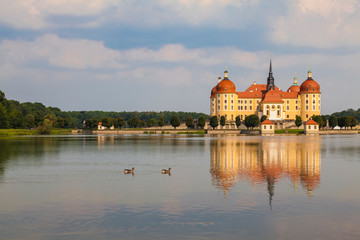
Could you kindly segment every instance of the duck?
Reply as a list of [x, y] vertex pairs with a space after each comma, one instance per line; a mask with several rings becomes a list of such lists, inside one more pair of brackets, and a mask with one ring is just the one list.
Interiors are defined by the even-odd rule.
[[167, 169], [162, 169], [162, 174], [169, 174], [170, 176], [171, 172], [171, 168]]
[[129, 174], [130, 173], [134, 174], [134, 168], [135, 170], [134, 166], [132, 169], [124, 169], [124, 174]]

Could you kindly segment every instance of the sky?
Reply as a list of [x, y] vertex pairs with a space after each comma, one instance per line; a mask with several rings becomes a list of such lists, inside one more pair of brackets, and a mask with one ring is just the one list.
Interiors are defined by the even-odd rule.
[[360, 87], [358, 83], [360, 74], [360, 0], [144, 0], [5, 0], [0, 2], [0, 88], [8, 98], [24, 102], [40, 102], [47, 106], [58, 107], [65, 111], [99, 110], [108, 111], [180, 111], [209, 113], [210, 91], [217, 83], [217, 77], [222, 76], [226, 66], [231, 80], [235, 83], [237, 91], [244, 91], [255, 81], [259, 84], [266, 83], [271, 57], [275, 83], [280, 89], [285, 90], [292, 84], [295, 73], [300, 84], [307, 78], [307, 72], [310, 67], [314, 78], [320, 85], [322, 94], [322, 114], [328, 114], [350, 108], [360, 109]]

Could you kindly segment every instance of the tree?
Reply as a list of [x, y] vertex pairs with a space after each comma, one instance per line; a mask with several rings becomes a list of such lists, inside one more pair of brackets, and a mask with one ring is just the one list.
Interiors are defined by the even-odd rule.
[[214, 129], [219, 125], [217, 116], [212, 116], [210, 119], [210, 126]]
[[23, 123], [24, 121], [24, 127], [28, 129], [34, 128], [35, 126], [35, 117], [31, 114], [27, 114], [25, 117]]
[[38, 134], [50, 134], [53, 127], [53, 123], [50, 119], [46, 118], [46, 120], [45, 118], [42, 125], [37, 127], [37, 129], [36, 129]]
[[170, 121], [170, 123], [174, 128], [175, 130], [176, 128], [176, 127], [180, 126], [180, 120], [178, 116], [177, 115], [173, 115]]
[[235, 121], [235, 125], [236, 123], [237, 128], [239, 128], [241, 124], [240, 116], [236, 116]]
[[189, 129], [194, 127], [194, 121], [192, 117], [190, 115], [186, 120], [186, 125], [188, 128]]
[[58, 116], [57, 121], [56, 127], [61, 128], [68, 128], [70, 124], [70, 122], [68, 118], [63, 118], [59, 117]]
[[314, 115], [313, 117], [312, 115], [312, 120], [313, 120], [318, 123], [320, 128], [324, 125], [323, 118], [319, 115]]
[[251, 114], [253, 115], [246, 116], [245, 119], [245, 126], [248, 128], [253, 128], [259, 126], [260, 122], [259, 117], [255, 114]]
[[200, 128], [204, 128], [205, 124], [205, 117], [204, 116], [200, 116], [198, 120], [198, 125]]
[[2, 100], [5, 100], [5, 93], [0, 90], [0, 103], [4, 101]]
[[165, 125], [164, 118], [162, 117], [160, 117], [158, 121], [158, 126], [161, 128]]
[[354, 116], [348, 116], [347, 118], [351, 119], [349, 121], [349, 125], [351, 128], [351, 129], [357, 125], [358, 123], [358, 122]]
[[15, 129], [24, 127], [23, 126], [23, 116], [22, 112], [17, 109], [12, 109], [10, 113], [9, 114], [9, 127]]
[[114, 119], [110, 117], [106, 117], [102, 119], [102, 125], [108, 128], [112, 127], [114, 124]]
[[8, 128], [8, 115], [5, 108], [4, 107], [0, 101], [0, 127], [1, 129], [5, 129]]
[[136, 116], [127, 121], [129, 126], [129, 127], [133, 128], [137, 128], [138, 127], [140, 123], [138, 117]]
[[346, 127], [346, 120], [345, 122], [346, 118], [347, 117], [339, 117], [338, 120], [338, 126], [341, 128]]
[[267, 119], [267, 116], [266, 115], [262, 115], [261, 119], [260, 120], [261, 123]]
[[119, 118], [117, 118], [115, 122], [115, 126], [121, 129], [125, 124], [125, 120], [121, 117]]
[[157, 123], [155, 118], [150, 118], [147, 123], [147, 127], [151, 127], [156, 125]]
[[335, 115], [331, 115], [329, 118], [329, 128], [330, 126], [333, 130], [338, 124], [337, 117]]
[[225, 116], [221, 116], [220, 119], [220, 124], [223, 128], [225, 126], [226, 122]]
[[321, 116], [323, 120], [323, 125], [322, 126], [323, 128], [327, 126], [327, 121], [328, 123], [327, 116], [323, 115], [321, 115]]
[[302, 120], [300, 116], [296, 115], [295, 124], [298, 128], [299, 127], [302, 125]]

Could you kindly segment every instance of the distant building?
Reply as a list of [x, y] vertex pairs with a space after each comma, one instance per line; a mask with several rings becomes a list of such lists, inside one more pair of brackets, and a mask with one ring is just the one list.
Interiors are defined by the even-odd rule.
[[304, 125], [304, 133], [307, 134], [318, 134], [319, 132], [319, 124], [313, 120], [311, 119], [307, 121]]
[[222, 80], [219, 76], [217, 85], [212, 88], [210, 99], [210, 115], [220, 117], [224, 115], [228, 125], [235, 124], [235, 120], [236, 116], [240, 116], [240, 120], [244, 120], [246, 116], [254, 114], [261, 116], [266, 115], [270, 121], [274, 121], [295, 120], [297, 114], [301, 117], [303, 121], [307, 121], [314, 115], [320, 115], [321, 105], [321, 97], [320, 86], [312, 77], [312, 72], [308, 70], [308, 78], [299, 86], [295, 75], [293, 83], [286, 92], [281, 90], [275, 85], [275, 80], [273, 76], [271, 59], [270, 61], [269, 74], [267, 80], [267, 84], [257, 84], [254, 82], [248, 89], [243, 92], [237, 92], [235, 84], [228, 78], [228, 72], [226, 69]]
[[275, 126], [273, 122], [268, 119], [264, 120], [261, 124], [261, 134], [273, 134], [275, 131]]
[[103, 126], [101, 121], [100, 123], [99, 121], [98, 126], [98, 130], [105, 130], [108, 128], [104, 126]]

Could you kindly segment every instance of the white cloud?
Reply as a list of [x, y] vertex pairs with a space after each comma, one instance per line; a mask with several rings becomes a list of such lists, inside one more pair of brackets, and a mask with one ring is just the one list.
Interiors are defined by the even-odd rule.
[[296, 2], [289, 0], [289, 7], [287, 13], [283, 16], [275, 17], [271, 23], [272, 30], [271, 37], [274, 42], [280, 44], [289, 44], [297, 46], [310, 46], [320, 48], [325, 48], [347, 46], [360, 46], [360, 30], [359, 26], [360, 18], [360, 2], [356, 0], [320, 0], [316, 1], [308, 0], [299, 0]]

